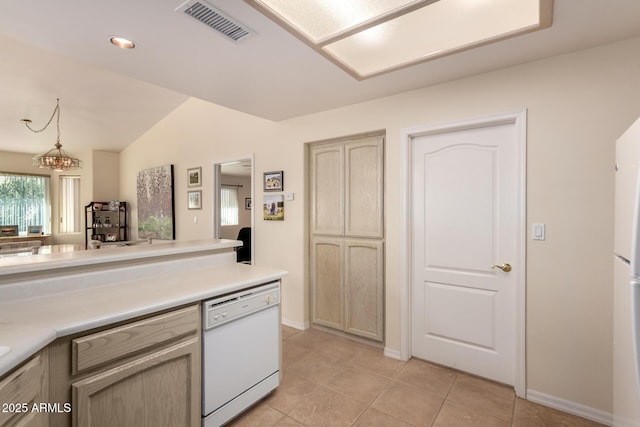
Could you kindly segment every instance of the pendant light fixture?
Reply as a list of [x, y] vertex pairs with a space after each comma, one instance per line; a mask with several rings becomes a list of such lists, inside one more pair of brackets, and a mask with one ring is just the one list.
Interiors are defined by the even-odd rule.
[[51, 117], [42, 129], [33, 129], [30, 125], [33, 121], [29, 119], [21, 119], [28, 129], [36, 133], [44, 131], [51, 123], [54, 117], [56, 117], [57, 133], [57, 139], [54, 148], [43, 154], [33, 157], [33, 165], [42, 168], [46, 168], [60, 172], [75, 169], [82, 169], [82, 161], [72, 157], [62, 150], [60, 140], [60, 114], [59, 99], [58, 97], [56, 106]]

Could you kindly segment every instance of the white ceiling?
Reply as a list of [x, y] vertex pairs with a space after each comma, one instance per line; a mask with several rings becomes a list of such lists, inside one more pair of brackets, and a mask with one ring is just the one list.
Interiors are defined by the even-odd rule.
[[[190, 96], [196, 97], [240, 111], [273, 120], [280, 120], [347, 105], [572, 51], [578, 50], [640, 35], [640, 0], [555, 0], [554, 22], [551, 28], [442, 58], [359, 82], [241, 0], [208, 0], [212, 4], [255, 31], [257, 35], [235, 45], [202, 24], [174, 10], [183, 0], [114, 0], [100, 2], [83, 0], [19, 0], [0, 4], [0, 150], [33, 153], [47, 151], [55, 141], [55, 127], [40, 134], [32, 134], [18, 120], [30, 117], [35, 128], [43, 126], [52, 114], [56, 98], [61, 98], [61, 143], [70, 152], [93, 149], [120, 151]], [[132, 51], [119, 50], [107, 42], [110, 35], [120, 35], [134, 40], [138, 47]]]

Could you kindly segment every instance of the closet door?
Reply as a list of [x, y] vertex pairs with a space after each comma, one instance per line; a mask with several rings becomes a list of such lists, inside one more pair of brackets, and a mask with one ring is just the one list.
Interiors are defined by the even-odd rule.
[[344, 148], [342, 144], [313, 146], [310, 151], [310, 184], [311, 206], [311, 234], [342, 236], [344, 231]]
[[343, 239], [338, 238], [312, 237], [310, 272], [311, 284], [311, 312], [312, 322], [321, 325], [341, 330], [344, 330], [344, 314], [343, 256]]
[[352, 237], [383, 238], [383, 137], [372, 137], [346, 143], [344, 148], [345, 160], [345, 236]]
[[382, 240], [360, 239], [349, 239], [344, 241], [345, 267], [344, 277], [345, 289], [345, 331], [377, 341], [383, 341], [383, 302], [384, 294], [383, 279], [384, 275], [383, 266], [383, 244]]

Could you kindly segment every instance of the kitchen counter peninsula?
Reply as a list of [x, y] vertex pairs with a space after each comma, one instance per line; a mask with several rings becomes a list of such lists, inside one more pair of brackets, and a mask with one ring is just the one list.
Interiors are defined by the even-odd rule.
[[56, 339], [193, 304], [211, 298], [279, 279], [286, 275], [287, 271], [236, 263], [235, 247], [241, 245], [240, 241], [212, 239], [186, 242], [176, 242], [29, 256], [0, 258], [0, 378], [8, 373]]

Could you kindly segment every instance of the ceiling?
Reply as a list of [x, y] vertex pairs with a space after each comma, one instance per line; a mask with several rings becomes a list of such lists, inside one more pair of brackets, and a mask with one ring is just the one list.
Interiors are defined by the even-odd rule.
[[[555, 0], [553, 24], [550, 28], [441, 58], [361, 81], [354, 78], [241, 0], [207, 0], [213, 5], [250, 28], [257, 34], [236, 44], [224, 38], [203, 24], [175, 10], [183, 0], [112, 0], [105, 2], [78, 0], [19, 0], [0, 5], [0, 79], [3, 95], [0, 99], [0, 150], [35, 154], [49, 149], [55, 141], [55, 127], [36, 135], [27, 130], [19, 119], [30, 118], [35, 129], [46, 123], [54, 109], [56, 98], [60, 97], [62, 144], [69, 152], [96, 150], [120, 151], [187, 99], [195, 97], [253, 115], [276, 121], [369, 100], [563, 53], [587, 48], [640, 35], [640, 0]], [[135, 50], [121, 50], [109, 44], [108, 39], [112, 34], [130, 38], [138, 44]]]

